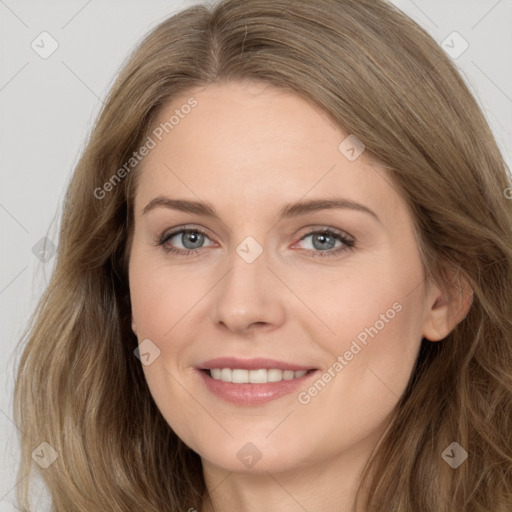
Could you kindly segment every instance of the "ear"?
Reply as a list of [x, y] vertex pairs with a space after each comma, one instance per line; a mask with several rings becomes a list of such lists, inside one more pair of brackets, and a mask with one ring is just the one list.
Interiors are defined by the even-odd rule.
[[459, 275], [460, 267], [456, 272], [450, 271], [451, 279], [446, 288], [442, 288], [430, 281], [427, 289], [426, 308], [424, 319], [422, 336], [428, 340], [433, 342], [442, 340], [465, 318], [468, 313], [473, 301], [473, 291], [467, 281], [463, 276]]
[[136, 336], [137, 333], [136, 330], [136, 324], [134, 320], [133, 315], [131, 317], [131, 322], [132, 330]]

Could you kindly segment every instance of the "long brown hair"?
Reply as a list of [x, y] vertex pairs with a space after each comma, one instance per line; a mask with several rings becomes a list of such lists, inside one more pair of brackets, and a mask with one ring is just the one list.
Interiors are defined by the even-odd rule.
[[[19, 507], [29, 511], [29, 478], [22, 478], [33, 465], [32, 452], [45, 441], [59, 457], [45, 469], [37, 468], [49, 489], [55, 512], [135, 511], [157, 512], [187, 510], [200, 504], [206, 492], [199, 456], [182, 443], [164, 420], [151, 397], [139, 361], [133, 354], [138, 342], [130, 327], [130, 306], [127, 273], [137, 168], [125, 165], [144, 142], [162, 103], [192, 88], [226, 80], [255, 80], [293, 91], [328, 114], [335, 123], [364, 143], [367, 155], [386, 168], [412, 212], [424, 266], [429, 277], [456, 295], [462, 276], [474, 291], [473, 302], [467, 315], [441, 343], [423, 342], [408, 388], [397, 405], [390, 428], [367, 467], [366, 479], [371, 489], [365, 511], [421, 512], [485, 511], [510, 512], [512, 504], [512, 204], [505, 194], [512, 181], [485, 117], [450, 59], [424, 30], [385, 0], [226, 0], [213, 6], [193, 6], [171, 17], [152, 30], [133, 53], [114, 83], [77, 165], [65, 199], [55, 270], [25, 334], [15, 387], [14, 418], [22, 431], [18, 494]], [[442, 459], [442, 452], [455, 441], [469, 453], [467, 461], [454, 470]], [[456, 269], [456, 282], [447, 278]]]

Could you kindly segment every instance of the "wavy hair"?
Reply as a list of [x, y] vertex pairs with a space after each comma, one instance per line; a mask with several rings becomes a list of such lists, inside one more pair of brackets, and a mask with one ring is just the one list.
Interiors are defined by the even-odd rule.
[[[181, 441], [162, 417], [150, 394], [139, 360], [133, 355], [138, 342], [130, 327], [130, 299], [127, 275], [137, 171], [136, 166], [110, 187], [104, 187], [144, 142], [163, 103], [195, 87], [231, 80], [255, 80], [294, 92], [329, 115], [332, 121], [366, 145], [366, 155], [389, 171], [393, 184], [410, 206], [423, 265], [429, 277], [456, 297], [466, 281], [473, 291], [473, 301], [465, 318], [438, 344], [423, 340], [409, 385], [394, 410], [389, 429], [368, 462], [363, 480], [370, 490], [364, 511], [423, 512], [511, 512], [512, 500], [512, 203], [505, 195], [512, 179], [483, 113], [453, 63], [426, 31], [386, 0], [227, 0], [211, 5], [196, 5], [177, 13], [155, 27], [132, 52], [112, 86], [75, 169], [65, 197], [55, 269], [24, 334], [15, 383], [14, 418], [23, 433], [17, 499], [22, 510], [30, 511], [30, 478], [21, 478], [33, 469], [32, 450], [47, 441], [59, 458], [45, 470], [36, 467], [50, 493], [54, 512], [134, 512], [173, 512], [197, 505], [207, 494], [200, 457]], [[455, 470], [449, 467], [440, 455], [455, 440], [470, 454], [467, 461]], [[96, 191], [102, 187], [110, 192], [102, 199]]]

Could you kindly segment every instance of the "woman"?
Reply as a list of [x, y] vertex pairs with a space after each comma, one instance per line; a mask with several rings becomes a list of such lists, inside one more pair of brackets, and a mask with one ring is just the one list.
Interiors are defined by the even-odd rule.
[[[512, 490], [512, 236], [511, 180], [488, 124], [453, 64], [428, 34], [390, 4], [373, 0], [304, 1], [226, 0], [211, 8], [196, 5], [170, 18], [153, 30], [131, 57], [111, 90], [67, 191], [55, 272], [36, 312], [19, 367], [15, 398], [16, 422], [23, 431], [21, 476], [37, 459], [56, 511], [287, 510], [439, 512], [458, 510], [504, 512], [510, 510]], [[29, 511], [27, 480], [18, 490], [20, 506]]]

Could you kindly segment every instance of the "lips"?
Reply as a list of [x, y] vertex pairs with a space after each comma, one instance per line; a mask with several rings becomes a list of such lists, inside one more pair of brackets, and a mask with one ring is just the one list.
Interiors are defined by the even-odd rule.
[[306, 365], [290, 363], [273, 359], [263, 358], [243, 359], [228, 357], [224, 357], [205, 361], [197, 367], [198, 373], [209, 391], [225, 401], [244, 406], [259, 405], [283, 396], [297, 390], [311, 374], [315, 373], [317, 369]]

